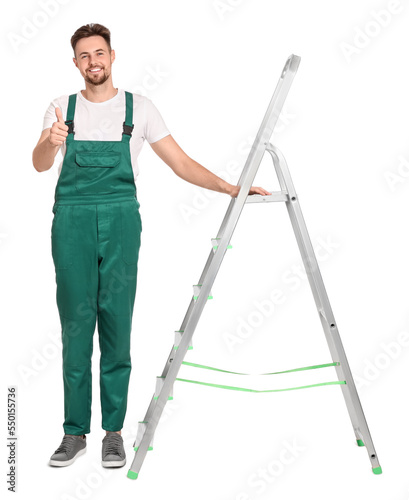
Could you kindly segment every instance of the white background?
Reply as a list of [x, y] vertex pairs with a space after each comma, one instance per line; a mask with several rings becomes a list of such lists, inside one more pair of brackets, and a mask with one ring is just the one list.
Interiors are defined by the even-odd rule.
[[[18, 492], [21, 498], [66, 499], [160, 498], [232, 500], [281, 499], [408, 499], [408, 289], [409, 98], [407, 2], [367, 1], [202, 0], [108, 1], [51, 0], [43, 1], [7, 2], [2, 20], [2, 144], [0, 241], [2, 329], [2, 468], [1, 491], [7, 493], [6, 403], [8, 385], [18, 386]], [[62, 440], [63, 404], [60, 334], [50, 236], [53, 201], [59, 155], [52, 169], [40, 174], [33, 168], [31, 154], [41, 134], [43, 116], [52, 98], [84, 89], [84, 82], [72, 61], [71, 36], [77, 28], [93, 21], [109, 27], [117, 57], [113, 67], [113, 85], [149, 96], [160, 111], [176, 142], [195, 160], [235, 185], [288, 55], [295, 53], [302, 60], [272, 142], [280, 148], [287, 160], [310, 235], [383, 472], [373, 475], [366, 448], [358, 448], [340, 387], [328, 386], [296, 391], [259, 394], [216, 389], [175, 381], [174, 400], [168, 403], [137, 481], [125, 477], [134, 456], [132, 448], [138, 421], [142, 420], [186, 309], [229, 202], [230, 196], [201, 189], [178, 178], [146, 143], [139, 158], [138, 195], [143, 226], [132, 340], [132, 373], [123, 435], [127, 454], [127, 466], [114, 471], [100, 467], [102, 432], [98, 382], [99, 340], [94, 334], [92, 426], [86, 454], [67, 468], [50, 468], [47, 461]], [[307, 279], [294, 277], [301, 258], [284, 204], [246, 205], [212, 290], [214, 299], [207, 303], [185, 360], [239, 372], [260, 373], [332, 362]], [[282, 388], [337, 379], [333, 368], [262, 378], [219, 374], [182, 366], [179, 377], [251, 388]], [[254, 184], [275, 190], [278, 184], [269, 154], [265, 156]], [[258, 312], [256, 303], [265, 303], [276, 288], [286, 299], [267, 314]], [[247, 322], [247, 338], [239, 337], [238, 328]], [[291, 455], [283, 449], [296, 443], [298, 451]], [[242, 342], [229, 347], [226, 334]]]

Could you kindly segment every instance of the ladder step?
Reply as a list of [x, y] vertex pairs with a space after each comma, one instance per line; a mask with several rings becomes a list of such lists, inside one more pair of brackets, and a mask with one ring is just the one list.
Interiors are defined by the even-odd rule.
[[[194, 300], [197, 300], [201, 289], [202, 284], [196, 284], [198, 285], [193, 285], [193, 291], [194, 297], [193, 295]], [[212, 292], [210, 292], [210, 294], [208, 297], [208, 299], [213, 299]]]
[[246, 203], [259, 203], [288, 201], [289, 197], [288, 192], [283, 190], [284, 191], [278, 191], [274, 192], [273, 191], [271, 195], [251, 195], [247, 196], [245, 204]]
[[[144, 435], [148, 422], [146, 421], [139, 421], [138, 424], [138, 429], [136, 438], [134, 444], [134, 450], [137, 451]], [[149, 451], [153, 449], [153, 436], [149, 447], [148, 450]]]
[[[179, 330], [181, 331], [175, 331], [174, 334], [175, 332], [174, 350], [177, 350], [179, 345], [182, 338], [182, 333], [183, 335], [184, 330]], [[194, 349], [193, 348], [192, 343], [192, 339], [191, 337], [189, 344], [188, 350]]]
[[[163, 386], [165, 379], [165, 377], [161, 376], [157, 376], [156, 379], [156, 385], [154, 399], [157, 400], [159, 396], [161, 390]], [[173, 385], [168, 399], [169, 400], [173, 400]]]
[[[222, 238], [212, 238], [211, 241], [212, 241], [213, 251], [215, 252], [217, 250], [219, 243], [221, 239]], [[227, 249], [231, 249], [232, 247], [233, 246], [229, 244], [227, 247]]]

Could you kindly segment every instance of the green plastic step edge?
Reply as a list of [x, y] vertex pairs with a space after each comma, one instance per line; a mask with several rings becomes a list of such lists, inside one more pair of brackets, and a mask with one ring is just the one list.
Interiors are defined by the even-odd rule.
[[[168, 400], [173, 400], [173, 396], [170, 396], [169, 395]], [[154, 400], [157, 400], [158, 398], [158, 396], [154, 396]], [[166, 378], [162, 376], [158, 376], [158, 378]]]
[[377, 466], [379, 467], [372, 468], [373, 473], [377, 475], [382, 474], [382, 470], [381, 466]]
[[[213, 249], [215, 249], [215, 251], [218, 247], [218, 245], [214, 246], [213, 245]], [[227, 249], [231, 249], [232, 247], [232, 245], [228, 245], [227, 248]]]
[[[321, 383], [282, 389], [266, 390], [257, 390], [239, 387], [229, 386], [218, 384], [207, 383], [199, 381], [183, 379], [184, 378], [177, 378], [174, 380], [187, 382], [217, 388], [249, 392], [257, 393], [276, 392], [286, 391], [300, 389], [322, 386], [329, 385], [346, 384], [346, 381], [341, 381], [325, 382]], [[339, 365], [339, 362], [330, 363], [310, 366], [292, 369], [284, 371], [260, 374], [258, 375], [269, 375], [285, 373], [298, 371], [307, 370]], [[203, 368], [232, 374], [251, 375], [246, 373], [233, 372], [212, 367], [183, 361], [182, 364], [188, 365], [194, 367]]]
[[[154, 450], [153, 449], [153, 447], [151, 446], [149, 446], [148, 451]], [[137, 451], [139, 447], [134, 447], [134, 451]]]
[[137, 479], [138, 475], [139, 474], [131, 470], [129, 470], [127, 474], [127, 477], [131, 479]]
[[249, 392], [256, 393], [278, 392], [302, 389], [315, 387], [322, 386], [335, 385], [346, 384], [346, 381], [333, 381], [307, 385], [281, 389], [257, 390], [246, 388], [232, 386], [228, 386], [219, 384], [207, 383], [199, 381], [185, 379], [177, 378], [174, 380], [186, 382], [217, 388], [232, 390]]
[[[333, 366], [339, 366], [341, 362], [335, 362], [329, 363], [309, 366], [291, 369], [283, 371], [258, 374], [256, 375], [270, 375], [287, 373], [321, 368]], [[183, 361], [182, 360], [182, 364], [194, 367], [212, 370], [231, 374], [246, 375], [255, 375], [257, 374], [252, 374], [237, 372], [229, 371], [205, 365]]]
[[357, 442], [358, 446], [362, 447], [366, 445], [364, 443], [363, 440], [359, 439], [358, 439], [357, 438]]
[[[192, 350], [193, 348], [193, 346], [189, 346], [188, 349], [188, 350]], [[177, 332], [181, 333], [184, 333], [184, 330], [180, 330]], [[177, 350], [178, 348], [178, 346], [174, 346], [174, 350]]]

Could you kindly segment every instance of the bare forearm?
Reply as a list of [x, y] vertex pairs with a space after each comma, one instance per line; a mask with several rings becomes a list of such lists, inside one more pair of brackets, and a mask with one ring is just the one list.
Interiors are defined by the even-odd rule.
[[50, 142], [47, 135], [47, 137], [37, 144], [33, 152], [32, 158], [33, 164], [35, 169], [40, 172], [45, 171], [51, 168], [54, 162], [55, 157], [60, 147], [61, 146], [53, 146]]
[[212, 190], [227, 194], [231, 194], [233, 186], [216, 175], [194, 160], [189, 157], [188, 156], [175, 172], [180, 177], [190, 183]]
[[[237, 197], [241, 187], [238, 185], [232, 185], [220, 178], [191, 158], [182, 150], [170, 134], [150, 145], [155, 152], [165, 163], [171, 167], [175, 174], [190, 183], [212, 190], [227, 194], [233, 197]], [[256, 194], [267, 195], [271, 194], [263, 188], [252, 186], [249, 191], [249, 195]]]

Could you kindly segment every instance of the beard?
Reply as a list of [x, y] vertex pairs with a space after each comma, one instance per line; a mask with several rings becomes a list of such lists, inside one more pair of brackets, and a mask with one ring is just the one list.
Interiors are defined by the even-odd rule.
[[97, 78], [93, 77], [89, 77], [87, 71], [84, 77], [85, 81], [88, 83], [96, 86], [104, 84], [108, 79], [110, 75], [110, 73], [109, 72], [102, 69], [100, 73]]

